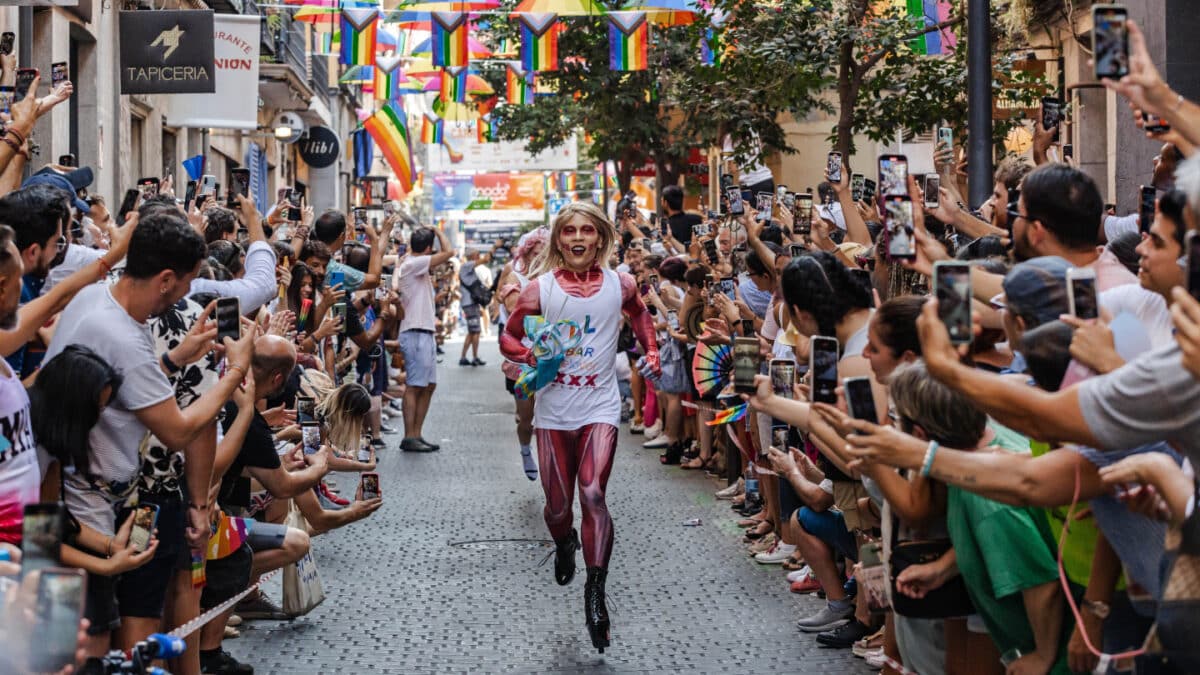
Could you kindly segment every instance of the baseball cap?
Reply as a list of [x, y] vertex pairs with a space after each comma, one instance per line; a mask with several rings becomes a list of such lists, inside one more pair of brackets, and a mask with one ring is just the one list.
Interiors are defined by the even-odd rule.
[[1027, 330], [1058, 319], [1060, 315], [1069, 313], [1066, 274], [1072, 265], [1063, 258], [1056, 256], [1045, 256], [1028, 260], [1014, 266], [1004, 279], [1003, 285], [1007, 310], [1024, 319]]
[[46, 167], [26, 179], [22, 184], [22, 188], [40, 184], [50, 185], [65, 190], [72, 195], [74, 207], [83, 213], [87, 213], [90, 209], [89, 205], [77, 195], [78, 191], [89, 187], [94, 179], [93, 170], [89, 167], [83, 167], [67, 172], [60, 172], [50, 167]]

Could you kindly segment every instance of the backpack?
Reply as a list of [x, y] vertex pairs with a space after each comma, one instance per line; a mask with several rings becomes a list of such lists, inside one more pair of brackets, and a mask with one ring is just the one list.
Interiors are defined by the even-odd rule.
[[475, 282], [465, 286], [474, 303], [482, 307], [487, 307], [491, 303], [493, 296], [493, 290], [486, 287], [476, 278]]

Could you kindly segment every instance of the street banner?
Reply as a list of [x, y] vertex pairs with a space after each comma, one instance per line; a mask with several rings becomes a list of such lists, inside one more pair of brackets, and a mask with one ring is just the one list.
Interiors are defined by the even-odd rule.
[[246, 92], [257, 92], [259, 72], [260, 17], [225, 14], [215, 15], [212, 29], [215, 72], [215, 91], [209, 94], [191, 94], [168, 97], [167, 125], [179, 127], [237, 129], [253, 131], [257, 128], [257, 97]]
[[156, 94], [211, 93], [215, 91], [214, 56], [214, 12], [210, 10], [173, 10], [139, 11], [119, 11], [120, 69], [120, 94]]
[[[474, 122], [461, 124], [451, 122], [443, 127], [443, 143], [462, 155], [461, 162], [451, 162], [446, 153], [434, 146], [427, 146], [425, 168], [432, 174], [455, 171], [475, 171], [484, 173], [502, 171], [575, 171], [578, 167], [577, 144], [574, 135], [567, 139], [562, 145], [544, 150], [536, 155], [527, 152], [525, 141], [480, 142]], [[419, 116], [414, 124], [421, 124]]]
[[438, 216], [452, 220], [489, 221], [541, 221], [544, 216], [546, 200], [541, 173], [482, 173], [469, 176], [461, 175], [438, 175], [433, 178], [433, 193], [434, 209]]

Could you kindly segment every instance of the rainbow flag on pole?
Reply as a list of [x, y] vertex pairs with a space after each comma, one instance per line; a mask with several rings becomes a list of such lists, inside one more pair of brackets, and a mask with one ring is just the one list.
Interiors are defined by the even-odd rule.
[[558, 35], [560, 31], [556, 13], [519, 13], [518, 18], [521, 28], [521, 52], [523, 69], [530, 72], [558, 70]]
[[469, 60], [468, 41], [469, 26], [467, 13], [461, 12], [446, 12], [436, 11], [431, 13], [432, 65], [437, 66], [466, 66]]
[[378, 10], [374, 8], [346, 8], [342, 10], [341, 27], [341, 39], [340, 62], [345, 65], [373, 65], [376, 53], [376, 32], [378, 20]]
[[532, 103], [535, 92], [533, 73], [526, 70], [518, 62], [508, 62], [506, 66], [506, 100], [509, 104], [522, 105]]
[[441, 144], [444, 140], [444, 121], [436, 115], [425, 112], [422, 117], [421, 142], [428, 144]]
[[414, 167], [408, 131], [402, 111], [398, 112], [391, 103], [387, 103], [370, 117], [365, 120], [363, 125], [381, 151], [400, 183], [402, 189], [406, 194], [412, 190], [414, 175]]
[[466, 101], [468, 68], [464, 66], [448, 66], [443, 69], [440, 82], [439, 97], [443, 102], [457, 102], [462, 103]]
[[649, 25], [644, 11], [614, 11], [608, 13], [609, 23], [610, 69], [614, 71], [637, 71], [646, 69], [649, 38]]
[[398, 55], [384, 55], [375, 57], [374, 78], [374, 93], [376, 100], [385, 101], [397, 100], [401, 96], [400, 85], [405, 79], [401, 65], [402, 57]]

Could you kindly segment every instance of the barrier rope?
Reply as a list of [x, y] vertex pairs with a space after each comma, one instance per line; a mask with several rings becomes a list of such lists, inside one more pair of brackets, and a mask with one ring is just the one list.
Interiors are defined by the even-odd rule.
[[281, 571], [277, 569], [264, 575], [256, 582], [235, 596], [195, 618], [174, 629], [168, 634], [173, 637], [183, 639], [208, 623], [214, 618], [228, 610], [252, 592], [257, 590], [263, 584]]

